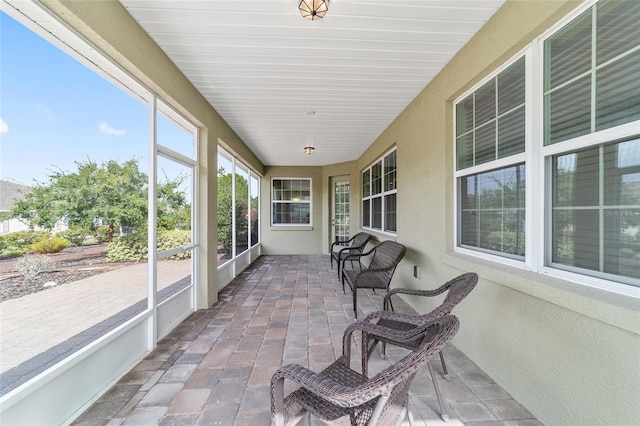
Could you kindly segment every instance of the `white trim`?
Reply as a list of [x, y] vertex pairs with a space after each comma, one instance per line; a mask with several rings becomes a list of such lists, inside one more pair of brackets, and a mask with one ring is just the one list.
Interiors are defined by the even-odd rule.
[[[299, 227], [308, 228], [313, 226], [313, 181], [311, 177], [272, 177], [270, 180], [270, 226], [276, 228]], [[273, 208], [275, 203], [280, 204], [309, 204], [309, 223], [273, 223], [273, 216], [274, 212]], [[275, 181], [309, 181], [309, 200], [299, 199], [301, 200], [274, 200], [273, 193], [274, 189], [273, 185]]]
[[639, 120], [599, 131], [546, 146], [542, 147], [542, 155], [546, 157], [582, 150], [604, 143], [628, 138], [637, 137], [640, 133], [640, 120]]
[[[363, 180], [363, 176], [365, 172], [369, 171], [369, 196], [362, 195], [360, 199], [360, 206], [361, 214], [359, 220], [362, 229], [369, 231], [374, 232], [393, 237], [397, 237], [397, 231], [392, 231], [386, 230], [386, 218], [387, 208], [385, 198], [390, 195], [397, 194], [398, 165], [398, 156], [397, 145], [395, 145], [385, 152], [382, 156], [377, 158], [366, 167], [360, 171], [360, 187], [362, 190]], [[385, 190], [384, 160], [395, 152], [396, 160], [395, 176], [396, 182], [396, 188], [389, 190]], [[371, 169], [379, 163], [381, 166], [381, 173], [380, 178], [381, 192], [374, 194], [372, 193], [371, 184], [372, 178]], [[373, 216], [372, 201], [379, 198], [381, 201], [381, 229], [373, 228]], [[364, 201], [369, 201], [370, 205], [369, 212], [369, 226], [365, 226], [363, 220], [364, 214], [362, 206]], [[396, 210], [397, 208], [397, 197], [396, 199]]]
[[456, 246], [454, 249], [455, 252], [478, 258], [502, 264], [525, 270], [530, 270], [525, 261], [520, 260], [504, 256], [491, 254], [492, 253], [467, 248], [460, 246]]
[[525, 152], [488, 162], [466, 168], [455, 172], [455, 178], [473, 175], [494, 170], [506, 168], [518, 164], [526, 162], [527, 156]]
[[[454, 210], [453, 227], [454, 233], [453, 248], [455, 252], [508, 265], [572, 282], [625, 295], [638, 297], [640, 280], [624, 276], [617, 276], [601, 272], [569, 267], [565, 265], [555, 265], [551, 262], [552, 250], [552, 157], [629, 139], [640, 137], [640, 120], [635, 121], [552, 144], [544, 147], [544, 51], [545, 41], [596, 4], [598, 0], [591, 0], [586, 2], [565, 17], [524, 49], [525, 62], [525, 124], [526, 130], [525, 153], [457, 171], [456, 106], [520, 58], [516, 55], [457, 98], [453, 103], [453, 158], [454, 180], [453, 185], [454, 197], [453, 204]], [[459, 245], [460, 225], [459, 210], [460, 178], [511, 165], [514, 160], [524, 161], [526, 168], [526, 237], [525, 262], [521, 263], [517, 261]], [[635, 48], [619, 56], [623, 57], [639, 49]], [[615, 281], [607, 279], [610, 275]]]
[[548, 266], [544, 266], [539, 272], [541, 274], [571, 282], [611, 292], [625, 296], [632, 297], [636, 299], [640, 299], [640, 287], [628, 284], [595, 277]]

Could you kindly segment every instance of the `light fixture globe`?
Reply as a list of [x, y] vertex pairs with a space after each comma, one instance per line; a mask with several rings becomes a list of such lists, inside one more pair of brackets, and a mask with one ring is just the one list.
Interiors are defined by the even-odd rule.
[[299, 3], [298, 8], [300, 12], [303, 17], [310, 20], [314, 20], [319, 19], [324, 17], [328, 10], [328, 6], [329, 0], [300, 0]]
[[309, 155], [311, 155], [315, 150], [316, 149], [312, 146], [306, 146], [305, 148], [304, 146], [304, 151]]

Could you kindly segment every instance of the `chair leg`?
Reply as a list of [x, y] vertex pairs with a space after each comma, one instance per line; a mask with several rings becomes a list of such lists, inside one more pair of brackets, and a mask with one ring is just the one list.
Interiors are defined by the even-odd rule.
[[386, 342], [381, 342], [381, 355], [380, 355], [383, 360], [386, 358]]
[[448, 421], [449, 417], [447, 412], [445, 403], [440, 391], [435, 373], [431, 364], [431, 359], [427, 363], [435, 389], [441, 412], [441, 417], [444, 422]]
[[449, 381], [449, 376], [445, 361], [442, 350], [440, 352], [440, 358], [443, 369], [443, 378], [447, 381]]
[[357, 321], [357, 287], [358, 286], [354, 285], [352, 290], [353, 294], [353, 299], [354, 317], [354, 321]]

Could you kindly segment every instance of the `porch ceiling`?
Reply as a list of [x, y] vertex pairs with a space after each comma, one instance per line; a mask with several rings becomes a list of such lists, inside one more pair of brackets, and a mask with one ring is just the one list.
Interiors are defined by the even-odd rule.
[[[214, 0], [204, 1], [120, 0], [123, 5], [265, 165], [324, 165], [357, 159], [365, 150], [503, 4], [505, 0], [387, 0], [332, 0], [326, 18], [314, 21], [303, 19], [297, 9], [298, 0]], [[312, 156], [302, 150], [308, 144], [317, 148]]]

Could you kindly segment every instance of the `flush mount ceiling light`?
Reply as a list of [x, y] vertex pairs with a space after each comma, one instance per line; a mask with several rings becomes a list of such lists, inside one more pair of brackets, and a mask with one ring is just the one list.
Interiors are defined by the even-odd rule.
[[304, 146], [304, 151], [309, 155], [311, 155], [315, 150], [316, 149], [312, 146], [306, 146], [305, 148]]
[[328, 6], [329, 0], [300, 0], [299, 3], [298, 8], [302, 16], [307, 19], [314, 20], [319, 19], [324, 17], [328, 10]]

